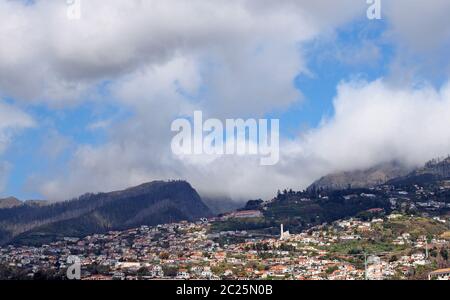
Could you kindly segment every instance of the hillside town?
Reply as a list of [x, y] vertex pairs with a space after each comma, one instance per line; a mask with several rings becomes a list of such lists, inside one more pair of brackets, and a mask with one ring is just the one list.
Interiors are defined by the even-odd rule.
[[[237, 231], [213, 233], [210, 228], [217, 219], [162, 225], [153, 227], [143, 226], [135, 229], [91, 235], [81, 239], [68, 237], [56, 242], [38, 247], [10, 245], [0, 248], [0, 275], [5, 279], [67, 279], [67, 269], [77, 260], [80, 265], [80, 280], [104, 280], [205, 279], [209, 280], [230, 279], [337, 280], [361, 280], [408, 279], [422, 277], [432, 279], [450, 279], [444, 267], [448, 267], [449, 219], [429, 219], [397, 214], [392, 214], [382, 218], [367, 221], [348, 219], [318, 226], [295, 235], [281, 226], [279, 236], [264, 237], [245, 231]], [[413, 226], [432, 226], [447, 229], [444, 233], [423, 235]], [[398, 224], [414, 224], [396, 236]], [[233, 237], [241, 242], [226, 243], [224, 237]]]

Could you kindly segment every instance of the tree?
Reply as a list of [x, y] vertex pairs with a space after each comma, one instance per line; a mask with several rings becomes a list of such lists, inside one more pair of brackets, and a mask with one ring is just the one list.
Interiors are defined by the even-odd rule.
[[333, 273], [334, 272], [339, 269], [337, 266], [332, 266], [328, 268], [325, 272], [325, 273], [329, 275]]
[[389, 261], [390, 263], [394, 262], [398, 260], [398, 257], [395, 255], [394, 255], [390, 257]]
[[149, 271], [148, 268], [145, 267], [141, 267], [137, 272], [138, 276], [147, 276], [149, 275]]
[[448, 250], [444, 248], [442, 248], [440, 252], [440, 254], [443, 259], [443, 260], [448, 261]]
[[164, 276], [170, 277], [174, 277], [176, 276], [178, 272], [178, 268], [174, 266], [166, 266], [166, 265], [162, 267], [163, 272]]

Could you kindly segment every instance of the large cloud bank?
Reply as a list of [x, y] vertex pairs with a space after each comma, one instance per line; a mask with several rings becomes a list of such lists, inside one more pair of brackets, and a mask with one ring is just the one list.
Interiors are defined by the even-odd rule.
[[[366, 1], [354, 0], [337, 1], [203, 0], [180, 1], [170, 0], [139, 1], [101, 0], [82, 1], [81, 20], [68, 20], [66, 1], [36, 1], [32, 3], [1, 0], [0, 8], [0, 96], [12, 98], [21, 106], [42, 105], [61, 110], [89, 101], [111, 101], [132, 111], [132, 116], [124, 121], [93, 124], [89, 130], [97, 129], [106, 130], [109, 139], [102, 145], [78, 145], [69, 163], [56, 174], [43, 174], [32, 183], [44, 196], [53, 199], [63, 199], [88, 191], [94, 192], [121, 188], [155, 179], [184, 178], [205, 194], [226, 194], [236, 198], [271, 197], [279, 187], [303, 188], [317, 178], [330, 172], [369, 167], [374, 164], [395, 159], [409, 165], [419, 164], [433, 156], [449, 153], [450, 122], [449, 87], [436, 88], [426, 85], [417, 86], [406, 80], [398, 80], [398, 74], [409, 74], [416, 79], [417, 69], [448, 73], [448, 59], [441, 50], [448, 45], [450, 21], [443, 12], [450, 10], [449, 1], [421, 1], [413, 4], [403, 0], [383, 2], [383, 14], [389, 23], [385, 38], [396, 43], [399, 51], [386, 77], [373, 82], [355, 81], [341, 82], [334, 100], [334, 115], [324, 119], [319, 127], [308, 131], [294, 139], [281, 139], [281, 163], [272, 167], [261, 167], [258, 159], [234, 156], [215, 159], [180, 160], [170, 152], [170, 124], [178, 115], [190, 115], [194, 110], [203, 109], [205, 117], [232, 118], [261, 117], [268, 113], [283, 111], [304, 98], [293, 83], [297, 75], [309, 72], [302, 45], [364, 15], [367, 7]], [[5, 104], [0, 110], [15, 120], [0, 124], [0, 139], [3, 125], [12, 129], [32, 126], [32, 120], [17, 109]], [[105, 89], [99, 93], [99, 84]]]

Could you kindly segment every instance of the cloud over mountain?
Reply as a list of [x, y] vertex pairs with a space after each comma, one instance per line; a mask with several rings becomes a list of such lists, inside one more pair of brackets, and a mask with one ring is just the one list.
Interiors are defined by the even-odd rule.
[[[88, 191], [114, 190], [156, 179], [182, 178], [189, 181], [202, 192], [209, 194], [225, 194], [235, 197], [269, 197], [279, 188], [289, 187], [298, 188], [306, 187], [315, 179], [330, 172], [361, 168], [395, 159], [407, 164], [419, 164], [431, 157], [449, 152], [449, 85], [429, 84], [427, 78], [439, 73], [448, 82], [448, 57], [442, 54], [449, 42], [450, 21], [444, 14], [448, 7], [447, 1], [436, 0], [417, 3], [402, 0], [383, 3], [383, 15], [386, 19], [386, 29], [380, 38], [382, 43], [391, 43], [393, 59], [378, 80], [344, 80], [337, 88], [332, 114], [324, 118], [320, 126], [306, 130], [293, 139], [282, 135], [280, 164], [273, 167], [261, 167], [257, 159], [235, 156], [225, 157], [206, 162], [202, 159], [183, 161], [174, 156], [170, 150], [170, 123], [180, 115], [192, 115], [194, 110], [202, 110], [206, 118], [257, 118], [272, 114], [279, 115], [303, 101], [309, 101], [295, 81], [299, 75], [311, 74], [304, 44], [331, 34], [342, 25], [365, 18], [367, 3], [359, 0], [327, 1], [218, 0], [214, 1], [138, 0], [82, 1], [81, 20], [68, 20], [66, 1], [0, 1], [0, 96], [14, 100], [12, 104], [0, 104], [0, 139], [0, 147], [6, 147], [11, 136], [11, 128], [26, 128], [33, 125], [32, 119], [15, 107], [44, 107], [58, 112], [85, 103], [112, 103], [129, 111], [130, 115], [123, 120], [95, 122], [86, 130], [103, 130], [107, 138], [100, 143], [77, 142], [56, 132], [52, 136], [60, 137], [51, 149], [64, 149], [68, 143], [75, 149], [67, 163], [31, 179], [30, 185], [51, 199], [63, 199]], [[380, 41], [366, 41], [364, 53], [348, 43], [341, 48], [357, 50], [339, 52], [339, 61], [345, 64], [361, 64], [373, 57], [380, 59], [383, 45], [374, 45]], [[47, 151], [57, 155], [62, 151]]]

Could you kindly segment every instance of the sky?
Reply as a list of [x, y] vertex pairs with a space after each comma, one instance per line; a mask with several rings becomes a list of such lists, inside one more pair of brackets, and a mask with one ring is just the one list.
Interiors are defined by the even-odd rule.
[[[447, 50], [450, 45], [450, 2], [446, 0], [413, 1], [407, 0], [381, 0], [381, 19], [367, 19], [367, 0], [208, 0], [80, 0], [80, 15], [75, 17], [65, 0], [30, 1], [0, 0], [0, 197], [15, 196], [21, 199], [65, 200], [85, 193], [116, 190], [154, 180], [183, 179], [189, 181], [202, 195], [230, 197], [237, 200], [256, 198], [271, 199], [279, 188], [304, 189], [316, 179], [329, 173], [362, 169], [394, 160], [409, 166], [417, 166], [434, 157], [450, 154], [450, 57]], [[206, 118], [276, 118], [280, 120], [280, 162], [273, 166], [261, 166], [256, 157], [240, 156], [181, 158], [171, 152], [171, 122], [181, 116], [191, 116], [200, 109]]]

